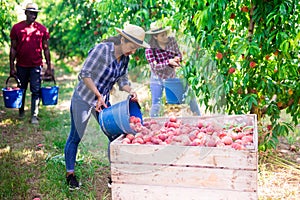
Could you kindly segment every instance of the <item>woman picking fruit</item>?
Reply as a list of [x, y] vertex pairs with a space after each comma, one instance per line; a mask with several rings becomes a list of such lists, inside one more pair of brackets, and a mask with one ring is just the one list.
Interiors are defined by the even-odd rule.
[[[151, 35], [149, 43], [151, 47], [146, 49], [145, 54], [149, 64], [151, 68], [150, 87], [152, 98], [152, 104], [150, 112], [150, 117], [155, 117], [159, 116], [161, 105], [161, 100], [163, 92], [164, 87], [163, 82], [165, 79], [172, 78], [176, 78], [176, 68], [181, 67], [180, 63], [182, 59], [182, 55], [180, 51], [177, 43], [174, 37], [168, 36], [168, 31], [171, 27], [164, 27], [157, 22], [151, 24], [150, 30], [145, 33]], [[200, 110], [195, 98], [192, 98], [189, 103], [190, 105], [191, 111], [200, 116]]]
[[[128, 78], [128, 71], [129, 55], [134, 54], [137, 49], [141, 47], [146, 48], [150, 46], [144, 41], [145, 35], [145, 31], [139, 26], [129, 24], [124, 27], [124, 30], [117, 28], [116, 29], [119, 35], [111, 37], [97, 45], [89, 51], [89, 53], [78, 76], [79, 82], [74, 91], [71, 101], [70, 113], [71, 115], [71, 129], [64, 149], [66, 168], [67, 172], [66, 177], [70, 190], [79, 189], [80, 185], [74, 173], [76, 157], [78, 146], [83, 136], [91, 115], [92, 114], [97, 120], [99, 122], [98, 117], [101, 110], [110, 106], [110, 92], [112, 89], [114, 84], [117, 83], [120, 89], [127, 92], [131, 95], [133, 100], [137, 100], [137, 95], [130, 86]], [[107, 136], [110, 142], [114, 139], [109, 134]]]

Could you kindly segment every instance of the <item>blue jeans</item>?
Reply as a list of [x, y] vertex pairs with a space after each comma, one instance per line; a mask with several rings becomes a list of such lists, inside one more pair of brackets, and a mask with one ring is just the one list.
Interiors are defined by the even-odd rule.
[[17, 76], [19, 79], [21, 84], [21, 88], [24, 89], [22, 101], [22, 105], [19, 109], [19, 112], [24, 112], [25, 101], [27, 86], [28, 88], [28, 83], [30, 83], [31, 99], [31, 115], [33, 116], [37, 116], [39, 111], [40, 94], [41, 82], [41, 75], [42, 67], [40, 66], [32, 67], [28, 68], [24, 67], [16, 66], [17, 72]]
[[[91, 116], [91, 114], [95, 117], [98, 123], [100, 123], [99, 122], [98, 118], [99, 114], [94, 108], [84, 101], [81, 98], [75, 91], [72, 97], [70, 109], [71, 125], [70, 133], [66, 142], [65, 149], [64, 149], [66, 168], [67, 172], [74, 172], [77, 152], [79, 143], [84, 135], [87, 125]], [[108, 157], [110, 157], [109, 148], [110, 144], [108, 147]]]
[[[164, 89], [164, 87], [163, 80], [155, 76], [151, 75], [150, 82], [150, 89], [151, 93], [152, 103], [150, 111], [150, 117], [158, 117], [161, 107], [161, 101]], [[192, 94], [192, 95], [189, 101], [190, 102], [184, 102], [189, 104], [191, 111], [195, 113], [200, 116], [201, 115], [199, 106], [193, 91]]]

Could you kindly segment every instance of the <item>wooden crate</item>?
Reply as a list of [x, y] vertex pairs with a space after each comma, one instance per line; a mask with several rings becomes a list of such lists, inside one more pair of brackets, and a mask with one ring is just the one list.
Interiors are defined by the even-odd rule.
[[[110, 147], [111, 153], [112, 195], [112, 200], [141, 200], [145, 199], [152, 200], [182, 200], [215, 199], [237, 199], [241, 200], [252, 199], [257, 199], [257, 182], [258, 164], [257, 141], [257, 122], [256, 115], [231, 115], [228, 116], [194, 117], [180, 118], [185, 123], [194, 123], [200, 120], [210, 121], [218, 126], [229, 123], [238, 123], [243, 122], [254, 126], [254, 145], [245, 150], [236, 150], [231, 148], [188, 146], [164, 145], [158, 145], [122, 144], [121, 141], [124, 136], [120, 136], [119, 138], [112, 142]], [[164, 123], [167, 119], [165, 118], [157, 118], [157, 122]]]

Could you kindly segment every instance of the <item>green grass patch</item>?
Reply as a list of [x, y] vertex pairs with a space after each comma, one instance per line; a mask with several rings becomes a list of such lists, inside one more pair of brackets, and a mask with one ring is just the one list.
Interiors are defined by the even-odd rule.
[[[72, 61], [72, 65], [61, 61], [54, 61], [55, 69], [56, 83], [59, 87], [59, 95], [58, 104], [53, 106], [43, 106], [41, 101], [39, 113], [40, 123], [38, 126], [30, 124], [30, 92], [28, 91], [26, 95], [25, 114], [25, 119], [18, 119], [18, 109], [11, 109], [5, 108], [1, 93], [0, 116], [0, 128], [1, 132], [0, 139], [0, 199], [32, 199], [39, 196], [43, 199], [110, 199], [110, 191], [107, 187], [107, 178], [110, 172], [109, 163], [107, 155], [108, 140], [101, 130], [97, 122], [92, 117], [85, 134], [80, 144], [76, 164], [76, 174], [82, 183], [82, 188], [78, 191], [70, 192], [66, 183], [65, 174], [64, 148], [70, 129], [70, 119], [69, 106], [74, 87], [77, 82], [77, 75], [74, 66], [81, 65]], [[0, 66], [0, 81], [4, 87], [5, 82], [9, 74], [9, 67], [8, 62], [1, 59]], [[43, 84], [51, 86], [54, 83], [46, 82]]]

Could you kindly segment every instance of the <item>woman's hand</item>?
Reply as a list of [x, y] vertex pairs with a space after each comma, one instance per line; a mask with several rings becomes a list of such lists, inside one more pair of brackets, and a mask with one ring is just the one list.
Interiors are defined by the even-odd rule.
[[176, 57], [172, 59], [169, 59], [169, 64], [173, 67], [180, 67], [180, 62], [179, 64], [180, 60], [178, 61], [177, 62], [178, 59]]
[[175, 62], [177, 62], [180, 66], [181, 58], [180, 57], [176, 56], [174, 58]]
[[130, 85], [124, 85], [122, 89], [122, 90], [127, 92], [131, 95], [131, 99], [134, 101], [138, 101], [137, 97], [137, 93], [132, 89]]
[[136, 92], [131, 90], [129, 93], [131, 95], [131, 99], [134, 101], [138, 101], [137, 97], [137, 93]]
[[98, 96], [98, 98], [95, 108], [96, 111], [99, 112], [102, 110], [102, 106], [106, 108], [107, 108], [107, 106], [105, 102], [102, 97], [102, 95]]

